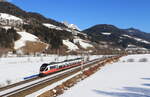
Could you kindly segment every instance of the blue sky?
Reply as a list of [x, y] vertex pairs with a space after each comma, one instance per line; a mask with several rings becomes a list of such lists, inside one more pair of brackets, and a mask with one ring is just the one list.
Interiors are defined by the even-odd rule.
[[143, 31], [148, 32], [150, 32], [150, 8], [149, 3], [150, 5], [150, 0], [9, 0], [13, 3], [17, 5], [23, 9], [27, 11], [38, 12], [42, 14], [47, 17], [54, 19], [58, 21], [67, 21], [70, 23], [72, 23], [78, 25], [80, 29], [85, 29], [96, 24], [112, 24], [117, 26], [121, 28], [127, 28], [132, 27], [140, 29]]

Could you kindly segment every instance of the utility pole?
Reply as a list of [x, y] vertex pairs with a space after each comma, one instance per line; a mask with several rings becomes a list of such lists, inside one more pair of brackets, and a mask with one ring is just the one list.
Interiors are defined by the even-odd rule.
[[82, 67], [84, 67], [85, 55], [83, 51], [82, 50], [81, 56], [82, 60], [81, 65], [81, 71], [82, 73], [84, 68]]

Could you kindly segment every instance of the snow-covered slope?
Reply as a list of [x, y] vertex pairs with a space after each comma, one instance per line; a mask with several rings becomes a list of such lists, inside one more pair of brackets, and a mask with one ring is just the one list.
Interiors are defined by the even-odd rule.
[[72, 42], [68, 40], [63, 40], [63, 44], [67, 46], [69, 50], [73, 51], [78, 50], [79, 50], [79, 47], [78, 46], [82, 47], [84, 49], [93, 48], [93, 44], [92, 46], [89, 42], [88, 44], [88, 41], [78, 38], [76, 38], [72, 41], [74, 42]]
[[92, 48], [94, 46], [90, 44], [86, 41], [82, 39], [78, 38], [79, 39], [74, 39], [74, 43], [79, 44], [82, 48], [87, 49], [88, 48]]
[[8, 26], [19, 27], [20, 25], [24, 23], [23, 19], [17, 17], [6, 13], [0, 13], [0, 25], [3, 26]]
[[[69, 27], [71, 26], [67, 26], [68, 28], [56, 26], [52, 24], [47, 23], [43, 23], [43, 25], [51, 29], [61, 30], [65, 30], [72, 33], [73, 35], [77, 35], [79, 33], [85, 35], [87, 34], [81, 33], [82, 32], [75, 30], [77, 29], [71, 28]], [[73, 26], [73, 25], [72, 24], [72, 26]]]
[[29, 33], [24, 31], [25, 32], [17, 32], [21, 37], [19, 40], [15, 41], [15, 44], [14, 49], [18, 49], [24, 46], [25, 46], [26, 42], [29, 41], [38, 41], [39, 39], [39, 38]]
[[137, 41], [142, 42], [148, 44], [150, 44], [150, 42], [136, 37], [134, 37], [127, 35], [122, 35], [125, 37], [131, 38]]
[[43, 25], [49, 28], [59, 30], [64, 30], [60, 27], [56, 26], [52, 24], [47, 23], [43, 23]]
[[125, 49], [128, 50], [147, 50], [147, 49], [142, 47], [138, 47], [135, 45], [127, 45], [129, 46]]
[[18, 21], [24, 21], [22, 19], [12, 15], [5, 13], [0, 13], [0, 19], [5, 19]]
[[109, 33], [103, 32], [101, 33], [104, 35], [111, 35], [111, 33], [107, 32]]
[[74, 51], [79, 49], [78, 46], [68, 40], [63, 40], [63, 44], [67, 46], [69, 50], [70, 50]]

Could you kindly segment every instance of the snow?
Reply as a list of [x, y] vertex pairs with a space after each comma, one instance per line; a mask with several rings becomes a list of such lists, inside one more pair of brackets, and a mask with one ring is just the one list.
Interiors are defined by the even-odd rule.
[[101, 34], [106, 35], [111, 35], [111, 33], [102, 32], [104, 33]]
[[149, 51], [147, 49], [142, 47], [138, 47], [134, 45], [129, 44], [127, 48], [124, 50], [140, 50]]
[[64, 30], [60, 27], [56, 26], [52, 24], [47, 23], [43, 23], [43, 25], [49, 28], [59, 30]]
[[[118, 62], [113, 64], [109, 64], [104, 67], [99, 71], [90, 77], [80, 82], [76, 85], [68, 90], [63, 94], [58, 97], [150, 97], [150, 69], [149, 71], [150, 65], [150, 55], [130, 55], [125, 57], [124, 57]], [[138, 61], [142, 58], [146, 58], [149, 60], [146, 62], [140, 62]], [[128, 59], [134, 59], [134, 62], [128, 62]]]
[[0, 18], [5, 19], [18, 21], [24, 21], [22, 19], [12, 15], [4, 13], [0, 13]]
[[27, 32], [17, 32], [21, 37], [19, 40], [15, 41], [15, 44], [14, 49], [18, 49], [24, 46], [25, 46], [27, 40], [28, 41], [35, 41], [39, 40], [38, 37], [37, 37], [34, 35]]
[[[80, 30], [76, 25], [72, 24], [68, 24], [68, 26], [66, 25], [68, 28], [56, 26], [52, 24], [47, 23], [43, 23], [43, 25], [49, 28], [59, 30], [64, 30], [70, 32], [74, 35], [77, 35], [79, 33], [83, 35], [86, 36], [86, 34], [81, 33]], [[78, 30], [78, 31], [77, 32], [77, 30]]]
[[75, 29], [79, 31], [81, 31], [81, 30], [78, 26], [74, 24], [70, 24], [69, 27], [70, 28]]
[[61, 22], [69, 28], [75, 30], [81, 31], [81, 30], [78, 26], [74, 24], [70, 24], [67, 22]]
[[3, 26], [2, 28], [7, 29], [5, 30], [11, 29], [11, 26]]
[[55, 83], [51, 85], [37, 91], [33, 93], [26, 96], [24, 97], [38, 97], [38, 96], [46, 91], [47, 91], [54, 88], [64, 82], [77, 75], [81, 73], [79, 72], [66, 78]]
[[86, 49], [90, 47], [93, 47], [91, 44], [87, 43], [88, 41], [83, 40], [79, 38], [77, 38], [73, 40], [75, 42], [73, 43], [68, 40], [63, 40], [63, 44], [67, 46], [69, 50], [70, 50], [74, 51], [79, 49], [77, 45], [76, 46], [77, 42], [82, 48]]
[[69, 50], [75, 50], [79, 49], [78, 46], [68, 40], [63, 40], [63, 44], [67, 46]]
[[[8, 94], [7, 96], [9, 96], [15, 94], [16, 92], [18, 92], [22, 90], [19, 90], [19, 89], [23, 88], [23, 89], [27, 89], [27, 88], [34, 87], [31, 85], [36, 84], [37, 85], [37, 84], [40, 84], [41, 82], [45, 82], [45, 80], [47, 80], [47, 79], [53, 79], [55, 76], [57, 76], [63, 73], [65, 73], [68, 72], [69, 70], [67, 70], [48, 76], [0, 92], [0, 95], [5, 95], [5, 94]], [[71, 68], [73, 71], [74, 69], [79, 68], [81, 67]], [[8, 93], [12, 93], [12, 94], [8, 94]], [[35, 96], [32, 96], [32, 97], [35, 97]], [[16, 91], [17, 89], [18, 91]], [[16, 91], [15, 93], [14, 91]], [[26, 87], [28, 87], [26, 88]], [[13, 92], [13, 93], [12, 92]]]
[[94, 47], [90, 44], [86, 42], [88, 41], [83, 40], [78, 38], [79, 39], [74, 39], [75, 44], [76, 43], [80, 43], [79, 44], [82, 48], [86, 49], [90, 47]]
[[[7, 81], [11, 81], [11, 84], [14, 83], [24, 80], [24, 78], [32, 75], [39, 74], [39, 70], [40, 66], [44, 63], [48, 63], [56, 61], [62, 61], [68, 59], [78, 58], [82, 56], [75, 56], [71, 55], [67, 56], [48, 55], [48, 56], [35, 57], [31, 56], [19, 57], [12, 57], [4, 58], [0, 58], [0, 79], [1, 77], [0, 83], [0, 87], [2, 86], [6, 86], [8, 84]], [[101, 57], [102, 56], [98, 56], [94, 55], [96, 56], [91, 56], [90, 59], [92, 60], [96, 58]]]
[[134, 37], [127, 35], [123, 35], [123, 36], [134, 39], [134, 40], [148, 44], [150, 44], [150, 42], [136, 37]]
[[[42, 64], [45, 63], [49, 63], [53, 61], [57, 61], [56, 60], [58, 56], [56, 55], [49, 55], [51, 56], [43, 57], [31, 57], [33, 56], [25, 57], [18, 57], [2, 58], [0, 60], [0, 72], [1, 70], [0, 76], [1, 80], [0, 81], [0, 85], [4, 86], [7, 85], [6, 81], [9, 80], [13, 83], [15, 82], [19, 82], [19, 81], [23, 80], [24, 77], [30, 76], [36, 74], [40, 73], [39, 72], [39, 69]], [[68, 58], [69, 59], [79, 57], [77, 56], [63, 56], [58, 58], [58, 61], [60, 61], [64, 60]], [[8, 74], [7, 75], [7, 76], [4, 75]]]
[[53, 27], [54, 28], [58, 27], [57, 26], [47, 23], [43, 23], [43, 25], [49, 28]]
[[[81, 73], [82, 72], [78, 72], [78, 73], [72, 75], [66, 78], [55, 83], [53, 83], [53, 84], [48, 86], [33, 93], [26, 96], [27, 97], [36, 97], [45, 92], [46, 91], [47, 91], [54, 88], [55, 87], [66, 81], [71, 78]], [[91, 57], [90, 55], [90, 60], [92, 60], [103, 57], [102, 55], [92, 55]]]
[[74, 35], [78, 35], [76, 34], [81, 32], [74, 30], [73, 30], [66, 28], [62, 28], [58, 26], [56, 26], [52, 24], [47, 23], [43, 23], [43, 25], [49, 28], [59, 30], [65, 30], [74, 34]]

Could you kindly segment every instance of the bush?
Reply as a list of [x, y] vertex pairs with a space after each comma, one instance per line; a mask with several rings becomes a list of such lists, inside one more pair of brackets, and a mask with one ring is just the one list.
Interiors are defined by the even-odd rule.
[[134, 62], [134, 59], [128, 59], [127, 62]]
[[147, 62], [148, 61], [147, 58], [143, 58], [138, 60], [140, 61], [138, 62]]
[[6, 80], [7, 85], [10, 85], [11, 84], [11, 80]]
[[7, 48], [13, 48], [14, 44], [14, 41], [18, 40], [20, 37], [20, 35], [15, 32], [17, 31], [13, 28], [11, 28], [7, 30], [3, 28], [0, 27], [0, 47]]

